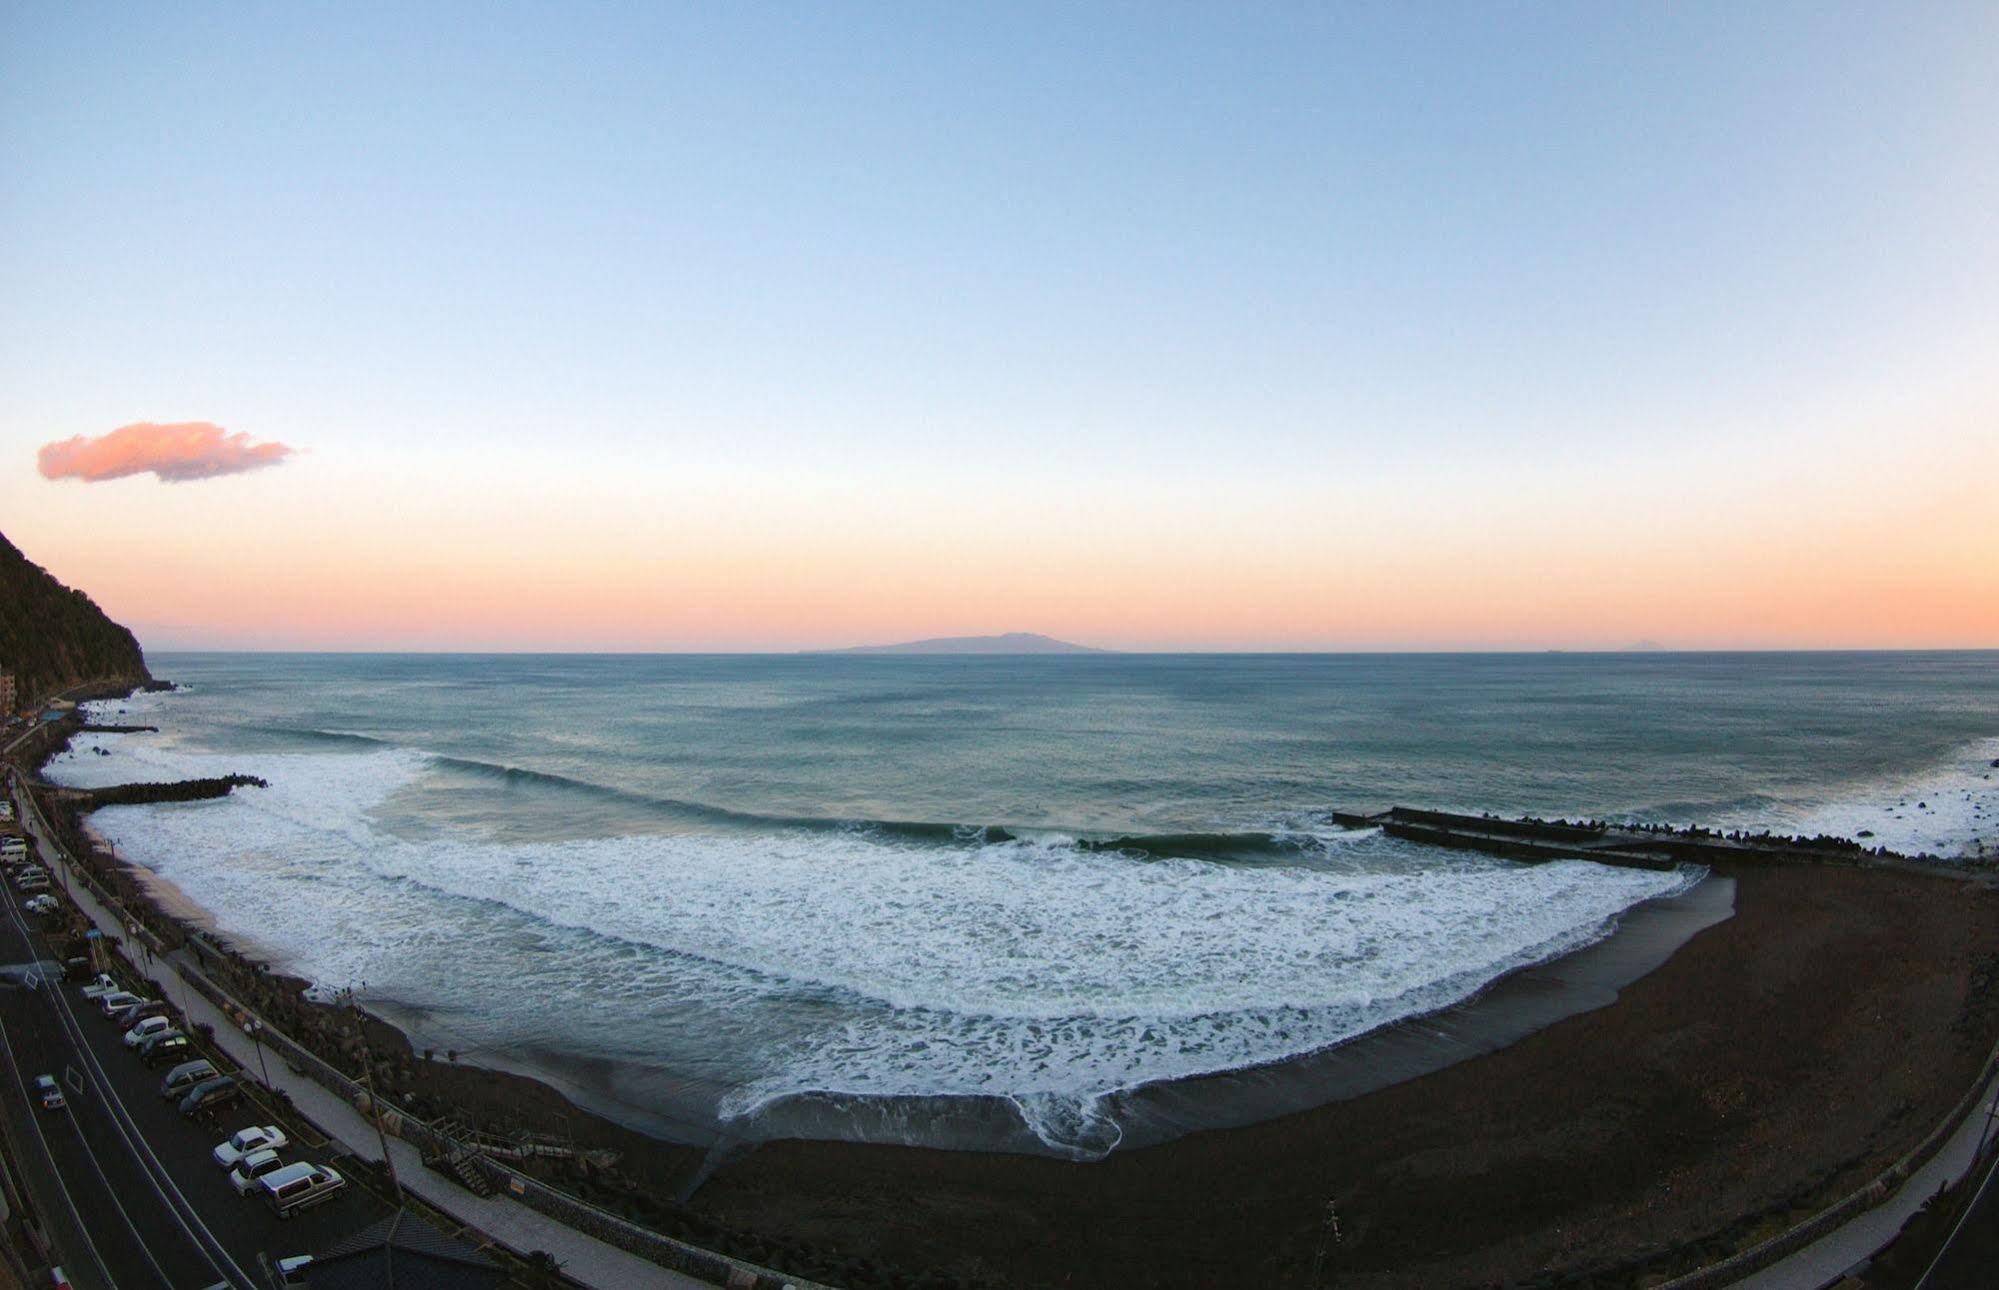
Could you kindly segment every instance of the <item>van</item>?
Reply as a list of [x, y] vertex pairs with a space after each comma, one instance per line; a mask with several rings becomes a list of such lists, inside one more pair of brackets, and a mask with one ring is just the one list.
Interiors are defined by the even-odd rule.
[[306, 1162], [298, 1162], [273, 1172], [260, 1179], [263, 1194], [268, 1204], [280, 1218], [288, 1218], [301, 1209], [331, 1198], [345, 1185], [342, 1177], [331, 1168]]
[[183, 1116], [192, 1116], [200, 1112], [218, 1107], [241, 1098], [241, 1090], [234, 1078], [229, 1076], [218, 1076], [195, 1085], [183, 1098], [178, 1109]]
[[173, 1098], [183, 1095], [195, 1085], [205, 1080], [212, 1079], [218, 1075], [216, 1068], [205, 1058], [185, 1062], [171, 1069], [162, 1081], [159, 1092], [163, 1098]]

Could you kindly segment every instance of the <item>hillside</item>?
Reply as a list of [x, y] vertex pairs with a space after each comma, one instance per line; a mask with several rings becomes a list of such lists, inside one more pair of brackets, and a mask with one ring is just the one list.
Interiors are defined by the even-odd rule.
[[13, 674], [20, 703], [91, 681], [128, 680], [136, 683], [150, 680], [141, 649], [131, 632], [107, 617], [85, 593], [66, 587], [26, 557], [0, 534], [0, 670]]
[[1037, 633], [1013, 632], [995, 635], [936, 638], [893, 644], [823, 651], [818, 652], [846, 654], [1093, 654], [1110, 652], [1051, 638]]

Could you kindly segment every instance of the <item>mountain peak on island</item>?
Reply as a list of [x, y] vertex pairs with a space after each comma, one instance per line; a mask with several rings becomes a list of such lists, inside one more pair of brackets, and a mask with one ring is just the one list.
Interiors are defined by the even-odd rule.
[[978, 654], [1001, 655], [1044, 654], [1098, 654], [1110, 651], [1063, 641], [1039, 633], [1010, 632], [996, 635], [933, 638], [892, 644], [855, 647], [814, 652], [845, 654]]

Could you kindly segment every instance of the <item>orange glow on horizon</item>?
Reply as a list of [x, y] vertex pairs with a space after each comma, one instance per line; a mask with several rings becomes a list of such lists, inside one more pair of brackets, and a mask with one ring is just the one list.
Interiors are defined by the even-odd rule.
[[1988, 482], [1999, 475], [1999, 441], [1974, 427], [1915, 447], [1891, 437], [1864, 440], [1805, 469], [1748, 459], [1619, 480], [1532, 465], [1503, 478], [1480, 464], [1332, 492], [1307, 475], [1250, 491], [1183, 481], [1056, 497], [999, 488], [963, 497], [922, 480], [878, 487], [782, 475], [656, 483], [549, 472], [534, 492], [468, 476], [447, 492], [375, 473], [327, 479], [300, 469], [175, 488], [134, 480], [85, 489], [45, 486], [9, 537], [133, 629], [147, 648], [649, 651], [793, 650], [1021, 629], [1126, 650], [1617, 648], [1648, 639], [1672, 648], [1987, 648], [1999, 646], [1999, 543], [1990, 536]]

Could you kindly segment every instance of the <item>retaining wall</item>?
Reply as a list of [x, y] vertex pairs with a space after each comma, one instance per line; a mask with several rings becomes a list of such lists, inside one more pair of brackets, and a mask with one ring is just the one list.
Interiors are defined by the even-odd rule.
[[[828, 1286], [735, 1259], [656, 1232], [534, 1179], [394, 1109], [385, 1101], [382, 1121], [385, 1131], [408, 1142], [427, 1155], [441, 1156], [464, 1152], [499, 1193], [615, 1247], [664, 1267], [737, 1290], [834, 1290]], [[364, 1087], [280, 1031], [275, 1030], [201, 970], [179, 959], [163, 965], [225, 1013], [256, 1019], [259, 1040], [293, 1071], [310, 1078], [365, 1114], [371, 1113], [371, 1098]], [[123, 904], [84, 869], [69, 864], [70, 875], [87, 887], [106, 909], [120, 912]], [[126, 924], [137, 929], [139, 937], [160, 958], [169, 953], [156, 935], [132, 918]]]

